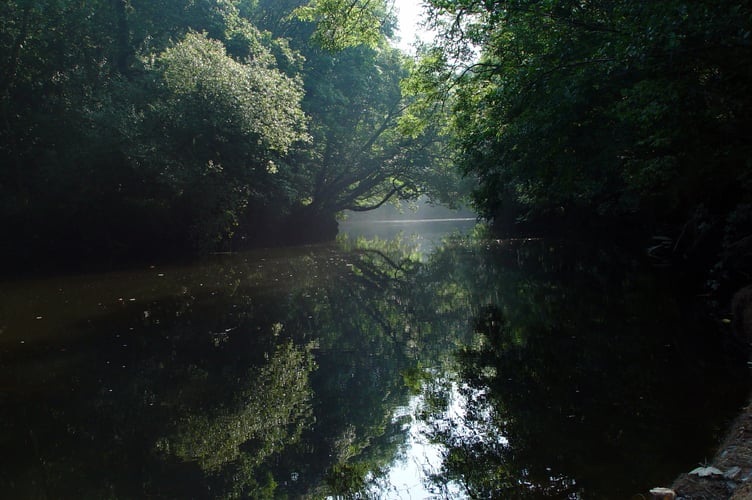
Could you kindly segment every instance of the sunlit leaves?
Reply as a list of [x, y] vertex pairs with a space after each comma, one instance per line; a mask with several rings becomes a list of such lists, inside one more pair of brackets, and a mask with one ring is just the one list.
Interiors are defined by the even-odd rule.
[[266, 62], [257, 63], [254, 59], [244, 64], [236, 61], [228, 56], [221, 42], [207, 38], [205, 34], [191, 32], [179, 43], [165, 51], [159, 60], [164, 66], [164, 76], [167, 86], [178, 96], [198, 99], [206, 108], [206, 118], [213, 121], [220, 129], [227, 127], [237, 128], [249, 141], [257, 141], [264, 146], [284, 153], [294, 141], [302, 139], [303, 113], [297, 105], [303, 96], [298, 82], [267, 66]]
[[[260, 193], [256, 198], [269, 195], [284, 182], [277, 182], [279, 169], [270, 167], [295, 144], [308, 139], [305, 129], [305, 117], [300, 105], [303, 96], [302, 83], [296, 78], [290, 78], [275, 67], [275, 60], [258, 39], [242, 61], [228, 55], [223, 42], [211, 38], [206, 34], [191, 31], [179, 42], [165, 50], [157, 60], [153, 70], [164, 82], [164, 98], [153, 105], [154, 120], [163, 132], [157, 151], [169, 150], [163, 163], [175, 166], [170, 169], [178, 188], [195, 197], [189, 208], [193, 239], [207, 249], [231, 238], [254, 191]], [[244, 24], [243, 36], [252, 38], [256, 32]], [[287, 200], [281, 198], [282, 208]]]
[[[173, 246], [186, 250], [215, 249], [217, 244], [227, 244], [249, 204], [278, 204], [278, 213], [284, 213], [290, 202], [289, 183], [269, 162], [279, 165], [292, 146], [307, 139], [306, 118], [301, 108], [302, 83], [295, 75], [300, 61], [286, 43], [256, 29], [248, 18], [256, 2], [223, 0], [135, 1], [88, 0], [79, 2], [50, 1], [6, 2], [0, 8], [0, 50], [4, 54], [0, 66], [0, 112], [9, 118], [0, 128], [0, 150], [13, 167], [0, 173], [0, 187], [5, 206], [0, 207], [3, 224], [19, 228], [17, 240], [26, 240], [31, 232], [46, 233], [50, 245], [77, 227], [71, 246], [83, 246], [103, 255], [120, 249], [126, 253], [148, 241], [149, 252]], [[20, 209], [31, 204], [35, 210]]]
[[249, 385], [238, 393], [235, 407], [220, 408], [213, 414], [184, 415], [177, 423], [174, 434], [158, 442], [158, 449], [187, 461], [195, 461], [206, 471], [216, 471], [238, 459], [241, 454], [240, 446], [253, 439], [256, 446], [251, 461], [253, 466], [259, 466], [265, 458], [297, 440], [304, 428], [308, 424], [310, 391], [308, 377], [314, 365], [309, 352], [291, 345], [280, 345], [266, 365], [256, 372], [250, 373], [246, 381]]
[[380, 44], [384, 36], [384, 25], [390, 23], [390, 4], [385, 0], [311, 0], [307, 5], [299, 7], [292, 14], [302, 21], [316, 22], [315, 40], [323, 47], [330, 50], [339, 50], [362, 44], [373, 48]]
[[405, 58], [398, 50], [386, 47], [375, 50], [360, 45], [334, 55], [317, 51], [309, 55], [309, 92], [304, 103], [316, 126], [312, 128], [313, 142], [294, 162], [301, 171], [301, 186], [310, 190], [303, 198], [311, 200], [306, 209], [333, 214], [345, 209], [365, 210], [379, 206], [391, 199], [414, 198], [431, 184], [433, 173], [438, 177], [444, 164], [441, 160], [439, 144], [442, 139], [434, 128], [418, 127], [409, 132], [401, 121], [408, 101], [402, 94], [400, 82], [407, 75]]

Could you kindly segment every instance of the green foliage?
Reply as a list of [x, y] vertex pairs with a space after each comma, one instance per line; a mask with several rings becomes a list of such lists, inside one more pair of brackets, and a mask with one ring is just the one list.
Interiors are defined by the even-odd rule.
[[401, 112], [402, 100], [398, 81], [405, 75], [400, 52], [386, 47], [376, 50], [358, 46], [335, 56], [319, 54], [308, 69], [316, 74], [316, 78], [307, 78], [310, 92], [304, 105], [306, 110], [313, 118], [317, 126], [312, 128], [313, 148], [303, 151], [296, 161], [311, 185], [306, 197], [316, 210], [332, 213], [345, 209], [363, 209], [369, 206], [377, 206], [400, 192], [405, 198], [418, 188], [412, 181], [415, 177], [413, 161], [420, 146], [417, 142], [405, 139], [396, 132], [396, 121]]
[[721, 214], [729, 210], [733, 200], [749, 200], [749, 189], [740, 189], [740, 180], [748, 178], [750, 150], [742, 131], [750, 128], [749, 118], [751, 78], [749, 43], [752, 10], [738, 2], [689, 2], [681, 0], [656, 3], [611, 0], [585, 3], [567, 1], [477, 2], [429, 1], [433, 25], [441, 31], [439, 47], [425, 54], [412, 84], [426, 89], [428, 97], [451, 105], [459, 166], [480, 179], [475, 201], [483, 215], [498, 219], [568, 213], [588, 213], [613, 216], [641, 213], [652, 219], [673, 220], [687, 218], [700, 203]]
[[195, 241], [211, 247], [232, 236], [249, 201], [257, 193], [268, 191], [275, 182], [274, 160], [284, 154], [294, 142], [307, 139], [303, 131], [304, 117], [299, 105], [303, 92], [298, 81], [287, 77], [270, 65], [273, 60], [268, 51], [242, 63], [228, 56], [222, 43], [203, 34], [189, 32], [181, 42], [165, 50], [157, 60], [155, 71], [163, 78], [166, 94], [152, 119], [160, 130], [160, 156], [155, 160], [174, 167], [168, 173], [185, 193], [181, 198], [192, 200], [187, 208]]
[[314, 33], [314, 40], [326, 50], [337, 51], [359, 45], [364, 45], [374, 48], [381, 45], [385, 32], [391, 32], [391, 26], [394, 22], [390, 9], [390, 5], [384, 0], [311, 0], [308, 4], [296, 8], [291, 14], [299, 20], [316, 23], [316, 29]]
[[10, 54], [0, 73], [0, 148], [9, 160], [0, 173], [0, 190], [4, 201], [0, 215], [10, 230], [7, 246], [13, 249], [17, 239], [29, 243], [22, 252], [84, 252], [117, 255], [131, 252], [150, 253], [178, 248], [211, 249], [226, 245], [249, 207], [280, 201], [279, 211], [283, 214], [290, 201], [279, 195], [287, 186], [273, 165], [297, 142], [306, 140], [304, 115], [299, 105], [303, 95], [301, 80], [280, 71], [293, 71], [299, 61], [286, 44], [258, 31], [240, 13], [253, 5], [222, 1], [178, 2], [9, 2], [0, 9], [2, 54]]
[[[243, 238], [250, 242], [277, 241], [287, 229], [304, 237], [331, 238], [336, 230], [335, 214], [346, 208], [366, 210], [396, 197], [413, 198], [424, 192], [443, 199], [456, 199], [459, 190], [438, 145], [443, 139], [433, 128], [408, 129], [400, 80], [406, 76], [407, 60], [387, 43], [393, 24], [390, 5], [384, 2], [339, 2], [200, 0], [89, 0], [73, 2], [49, 1], [5, 1], [0, 10], [0, 152], [7, 160], [0, 171], [0, 218], [9, 232], [2, 250], [16, 256], [80, 253], [83, 260], [99, 254], [119, 258], [126, 255], [226, 249]], [[309, 43], [313, 31], [330, 40], [330, 48], [348, 48], [336, 53]], [[307, 15], [315, 24], [299, 20]]]
[[[311, 119], [312, 142], [287, 159], [290, 184], [296, 187], [299, 204], [297, 231], [302, 232], [317, 225], [310, 222], [311, 218], [333, 216], [344, 209], [367, 210], [397, 198], [413, 199], [423, 192], [436, 199], [460, 201], [463, 196], [463, 185], [442, 155], [440, 125], [410, 129], [406, 124], [410, 119], [405, 108], [415, 97], [402, 92], [401, 82], [408, 74], [411, 61], [387, 44], [388, 30], [376, 23], [370, 24], [378, 38], [372, 43], [353, 43], [335, 50], [321, 50], [318, 45], [309, 43], [312, 28], [293, 14], [281, 23], [270, 23], [269, 27], [276, 33], [292, 34], [290, 44], [305, 56], [303, 76], [307, 92], [302, 105]], [[387, 7], [379, 2], [349, 2], [347, 7], [339, 10], [335, 2], [311, 3], [301, 7], [294, 2], [289, 2], [279, 10], [286, 12], [312, 12], [317, 9], [336, 14], [331, 22], [344, 23], [343, 31], [354, 30], [346, 23], [357, 21], [358, 15], [337, 19], [350, 7], [356, 12], [373, 11], [375, 15], [384, 16]]]
[[[269, 60], [255, 58], [244, 64], [236, 61], [227, 55], [223, 44], [219, 41], [208, 39], [206, 35], [191, 32], [179, 43], [165, 51], [159, 59], [165, 84], [174, 97], [170, 104], [172, 121], [190, 126], [194, 113], [203, 118], [202, 129], [196, 129], [194, 140], [200, 140], [200, 135], [217, 134], [216, 141], [228, 141], [235, 138], [241, 139], [262, 152], [271, 151], [285, 153], [293, 142], [301, 139], [302, 111], [294, 105], [301, 100], [302, 92], [297, 83], [269, 67]], [[208, 148], [204, 143], [200, 147]]]
[[256, 373], [250, 374], [247, 379], [251, 385], [236, 393], [235, 404], [229, 406], [227, 401], [215, 412], [184, 416], [177, 421], [174, 433], [158, 442], [157, 447], [160, 451], [174, 455], [182, 460], [196, 462], [205, 472], [216, 472], [241, 457], [241, 445], [253, 441], [254, 449], [248, 466], [255, 468], [262, 464], [269, 455], [281, 451], [281, 447], [296, 441], [306, 425], [310, 410], [309, 400], [311, 396], [308, 375], [315, 366], [309, 353], [288, 344], [278, 347], [267, 364]]

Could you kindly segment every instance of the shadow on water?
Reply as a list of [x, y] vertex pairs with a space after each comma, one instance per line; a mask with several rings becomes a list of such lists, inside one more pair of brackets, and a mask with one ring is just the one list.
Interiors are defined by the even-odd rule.
[[[541, 241], [506, 243], [470, 237], [445, 240], [420, 227], [413, 237], [369, 240], [343, 236], [337, 244], [223, 256], [193, 266], [0, 284], [0, 441], [6, 457], [0, 470], [0, 488], [12, 498], [281, 498], [319, 498], [329, 495], [419, 498], [467, 495], [477, 497], [625, 498], [663, 482], [710, 454], [725, 425], [743, 401], [747, 383], [744, 361], [687, 299], [632, 257], [610, 249]], [[422, 473], [410, 491], [391, 483], [397, 469], [428, 448], [439, 462], [409, 470]]]
[[[729, 420], [743, 404], [748, 382], [744, 356], [718, 326], [703, 315], [695, 298], [682, 295], [627, 253], [584, 245], [543, 241], [527, 241], [475, 253], [479, 268], [475, 290], [486, 290], [486, 295], [473, 298], [474, 338], [457, 352], [459, 394], [464, 402], [460, 418], [446, 419], [445, 385], [434, 382], [425, 386], [429, 401], [444, 401], [427, 412], [431, 437], [445, 446], [446, 460], [433, 478], [438, 485], [459, 480], [473, 498], [628, 498], [657, 485], [670, 483], [676, 472], [691, 468], [710, 456]], [[433, 263], [456, 260], [453, 249], [445, 249], [434, 256]]]

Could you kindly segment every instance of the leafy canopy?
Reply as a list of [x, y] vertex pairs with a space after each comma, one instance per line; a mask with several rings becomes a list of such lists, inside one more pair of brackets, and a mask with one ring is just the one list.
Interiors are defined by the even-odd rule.
[[674, 0], [663, 2], [536, 0], [483, 2], [464, 0], [433, 0], [429, 3], [432, 25], [440, 31], [440, 45], [425, 54], [416, 74], [419, 82], [433, 97], [450, 105], [460, 168], [479, 177], [481, 185], [475, 196], [479, 209], [490, 218], [535, 216], [577, 212], [606, 215], [650, 212], [660, 217], [686, 217], [699, 203], [726, 212], [730, 203], [749, 199], [750, 150], [740, 131], [749, 129], [750, 80], [749, 28], [752, 12], [747, 6], [733, 1], [718, 2]]
[[381, 44], [385, 30], [391, 30], [390, 26], [394, 21], [391, 2], [384, 0], [311, 0], [308, 4], [298, 7], [291, 14], [299, 20], [317, 23], [314, 35], [314, 40], [326, 49], [336, 51], [362, 44], [373, 48]]

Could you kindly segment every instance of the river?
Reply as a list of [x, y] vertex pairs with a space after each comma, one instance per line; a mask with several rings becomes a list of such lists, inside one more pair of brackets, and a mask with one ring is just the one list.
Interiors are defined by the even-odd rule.
[[212, 256], [192, 264], [154, 265], [127, 271], [8, 280], [0, 284], [0, 489], [6, 498], [603, 498], [631, 498], [710, 458], [724, 430], [744, 402], [748, 385], [746, 359], [726, 334], [723, 323], [706, 318], [694, 297], [685, 297], [663, 270], [653, 270], [637, 255], [600, 245], [557, 241], [488, 239], [473, 220], [449, 219], [344, 223], [336, 243]]

